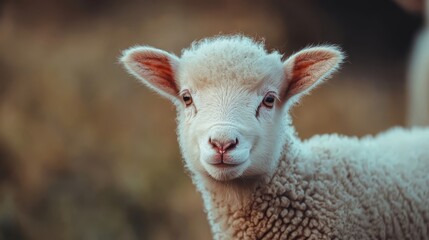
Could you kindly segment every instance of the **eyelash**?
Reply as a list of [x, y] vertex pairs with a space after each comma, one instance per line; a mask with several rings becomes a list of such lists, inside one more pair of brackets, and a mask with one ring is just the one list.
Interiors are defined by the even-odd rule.
[[262, 103], [264, 106], [270, 109], [273, 108], [277, 98], [276, 94], [273, 92], [268, 92], [264, 97]]
[[[260, 108], [263, 106], [269, 109], [271, 109], [273, 108], [275, 103], [278, 98], [276, 93], [274, 92], [267, 92], [262, 101], [259, 105], [256, 111], [255, 117], [256, 115], [257, 119], [259, 116]], [[266, 100], [269, 95], [269, 97], [272, 97], [273, 101], [271, 102], [267, 102], [270, 104], [266, 104], [265, 100]]]
[[193, 100], [191, 95], [188, 91], [184, 91], [181, 95], [183, 101], [186, 107], [187, 107], [193, 104]]

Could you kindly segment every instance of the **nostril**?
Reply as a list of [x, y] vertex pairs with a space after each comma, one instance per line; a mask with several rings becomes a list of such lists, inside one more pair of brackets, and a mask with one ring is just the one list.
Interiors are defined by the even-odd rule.
[[226, 144], [225, 143], [224, 150], [224, 151], [228, 151], [234, 149], [238, 143], [238, 139], [237, 138], [233, 141], [231, 141]]
[[221, 141], [219, 141], [215, 139], [209, 138], [209, 143], [216, 151], [220, 153], [224, 153], [233, 149], [237, 146], [239, 142], [237, 138], [233, 140]]
[[217, 141], [215, 140], [211, 140], [213, 139], [209, 138], [209, 143], [214, 149], [219, 150], [217, 151], [223, 150], [223, 146]]

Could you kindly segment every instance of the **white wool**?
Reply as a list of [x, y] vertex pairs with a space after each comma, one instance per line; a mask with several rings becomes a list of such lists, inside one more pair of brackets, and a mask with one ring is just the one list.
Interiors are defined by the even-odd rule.
[[127, 70], [151, 88], [173, 101], [177, 105], [178, 137], [181, 151], [194, 183], [202, 194], [210, 225], [215, 239], [429, 239], [429, 128], [400, 129], [394, 128], [378, 135], [360, 138], [337, 135], [322, 135], [303, 141], [297, 138], [288, 110], [292, 105], [336, 70], [344, 57], [339, 48], [328, 46], [307, 48], [282, 61], [279, 52], [267, 53], [262, 44], [243, 36], [221, 36], [196, 42], [179, 57], [148, 47], [139, 47], [126, 51], [121, 59]]
[[257, 87], [257, 84], [271, 79], [280, 77], [283, 73], [281, 58], [282, 57], [279, 53], [275, 51], [268, 54], [261, 43], [256, 42], [246, 37], [240, 36], [221, 36], [221, 37], [204, 39], [193, 43], [190, 48], [183, 50], [181, 58], [181, 66], [179, 72], [179, 83], [182, 87], [191, 85], [200, 88], [223, 85], [238, 85], [247, 88]]
[[[222, 207], [225, 203], [221, 201], [212, 206], [213, 219], [226, 219], [222, 221], [214, 221], [218, 231], [214, 230], [216, 239], [261, 239], [292, 239], [297, 236], [306, 239], [427, 239], [429, 235], [429, 211], [428, 207], [429, 187], [428, 169], [429, 165], [429, 128], [402, 129], [395, 128], [373, 137], [369, 136], [362, 138], [340, 136], [335, 134], [316, 136], [301, 143], [298, 139], [290, 148], [285, 149], [276, 172], [272, 178], [258, 184], [248, 198], [249, 202], [242, 204], [228, 204], [229, 208]], [[225, 227], [220, 229], [218, 224]], [[215, 192], [210, 194], [216, 196]]]

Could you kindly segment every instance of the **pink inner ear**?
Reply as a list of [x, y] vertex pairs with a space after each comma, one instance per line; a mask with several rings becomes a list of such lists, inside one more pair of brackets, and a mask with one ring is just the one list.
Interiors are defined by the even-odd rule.
[[333, 59], [334, 55], [331, 53], [323, 51], [318, 51], [314, 52], [304, 53], [295, 57], [294, 64], [292, 71], [291, 78], [289, 81], [288, 91], [287, 96], [290, 97], [294, 95], [304, 91], [310, 87], [326, 73], [333, 65], [329, 61]]
[[137, 62], [143, 71], [143, 77], [152, 85], [157, 88], [161, 89], [169, 94], [174, 96], [178, 94], [178, 89], [175, 82], [174, 75], [170, 62], [169, 58], [166, 56], [150, 56], [137, 54], [133, 58], [134, 61]]

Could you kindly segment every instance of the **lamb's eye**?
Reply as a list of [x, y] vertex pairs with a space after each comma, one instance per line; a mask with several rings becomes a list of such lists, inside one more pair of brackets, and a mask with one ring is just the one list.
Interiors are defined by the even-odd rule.
[[193, 101], [192, 102], [192, 98], [189, 92], [185, 92], [182, 96], [182, 98], [186, 106], [187, 106], [191, 105]]
[[263, 100], [264, 107], [265, 105], [268, 108], [272, 108], [274, 105], [276, 97], [275, 96], [273, 93], [267, 93]]

